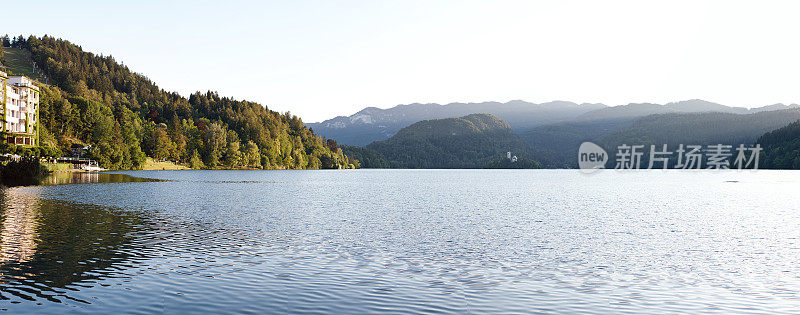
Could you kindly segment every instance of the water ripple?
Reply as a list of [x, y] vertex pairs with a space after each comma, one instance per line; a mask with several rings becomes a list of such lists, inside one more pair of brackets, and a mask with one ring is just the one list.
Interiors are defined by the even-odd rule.
[[[232, 312], [237, 313], [600, 313], [795, 312], [800, 306], [800, 279], [796, 262], [800, 256], [800, 210], [793, 190], [798, 181], [790, 173], [776, 172], [723, 174], [673, 173], [586, 176], [570, 171], [363, 171], [349, 172], [152, 172], [130, 173], [165, 181], [11, 188], [1, 193], [0, 308], [15, 313], [162, 313]], [[736, 185], [717, 185], [736, 180]]]

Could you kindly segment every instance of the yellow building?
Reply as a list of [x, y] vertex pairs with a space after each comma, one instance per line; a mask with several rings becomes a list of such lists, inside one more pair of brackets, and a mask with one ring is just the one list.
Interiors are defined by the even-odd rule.
[[2, 124], [2, 131], [5, 136], [7, 143], [19, 145], [33, 146], [38, 144], [39, 94], [39, 88], [35, 86], [33, 80], [24, 76], [9, 76], [4, 72], [0, 70], [0, 88], [2, 88], [0, 97], [3, 115]]

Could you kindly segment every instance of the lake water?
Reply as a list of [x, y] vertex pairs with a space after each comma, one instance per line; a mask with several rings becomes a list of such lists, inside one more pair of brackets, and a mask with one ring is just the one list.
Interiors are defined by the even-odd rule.
[[650, 312], [798, 312], [800, 304], [800, 173], [791, 171], [723, 172], [648, 171], [628, 173], [608, 171], [590, 175], [568, 170], [357, 170], [349, 171], [137, 171], [124, 174], [166, 181], [127, 182], [123, 176], [79, 180], [109, 182], [10, 188], [1, 194], [0, 308], [14, 314], [69, 312], [106, 313], [391, 313]]

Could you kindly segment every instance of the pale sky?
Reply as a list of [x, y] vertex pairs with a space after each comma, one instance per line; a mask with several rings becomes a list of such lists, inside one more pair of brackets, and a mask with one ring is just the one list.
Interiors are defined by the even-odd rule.
[[537, 103], [558, 100], [616, 105], [634, 102], [667, 102], [698, 98], [731, 106], [754, 107], [777, 103], [800, 103], [800, 2], [756, 1], [410, 1], [286, 1], [267, 2], [223, 1], [139, 1], [129, 4], [112, 1], [18, 1], [0, 20], [0, 34], [50, 35], [67, 39], [94, 53], [110, 54], [136, 72], [144, 74], [164, 89], [187, 95], [194, 91], [218, 90], [221, 95], [260, 102], [273, 110], [290, 111], [309, 123], [352, 113], [368, 106], [388, 108], [398, 104], [525, 100]]

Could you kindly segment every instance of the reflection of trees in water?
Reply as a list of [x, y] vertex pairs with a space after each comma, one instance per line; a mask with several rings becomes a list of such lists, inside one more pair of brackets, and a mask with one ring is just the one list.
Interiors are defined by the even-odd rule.
[[146, 182], [159, 181], [157, 180], [135, 177], [124, 174], [115, 174], [91, 172], [68, 172], [64, 173], [55, 173], [48, 176], [41, 180], [40, 185], [58, 185], [67, 184], [90, 183], [113, 183], [136, 182]]
[[49, 176], [44, 179], [42, 184], [49, 185], [69, 184], [78, 183], [89, 183], [98, 182], [99, 178], [99, 173], [75, 172], [70, 172], [66, 173], [59, 173], [53, 174]]
[[112, 277], [125, 277], [120, 270], [132, 266], [147, 253], [137, 236], [143, 229], [143, 221], [138, 213], [53, 200], [39, 199], [34, 196], [2, 192], [0, 196], [0, 218], [2, 222], [0, 234], [0, 300], [8, 300], [15, 296], [26, 300], [45, 299], [55, 302], [70, 298], [66, 293], [71, 285], [79, 286], [84, 282]]

